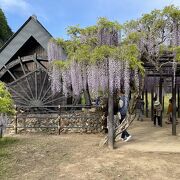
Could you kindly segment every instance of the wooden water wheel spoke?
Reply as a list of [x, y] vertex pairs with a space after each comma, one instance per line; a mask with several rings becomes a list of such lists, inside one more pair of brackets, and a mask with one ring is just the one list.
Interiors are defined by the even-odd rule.
[[23, 99], [28, 103], [30, 101], [24, 97], [19, 93], [15, 90], [13, 89], [11, 88], [13, 87], [8, 87], [10, 90], [11, 91], [17, 95], [17, 96], [22, 98]]
[[43, 100], [46, 96], [49, 91], [51, 90], [51, 86], [50, 85], [40, 100], [43, 101]]
[[52, 100], [44, 103], [44, 105], [51, 103], [60, 99], [64, 99], [66, 97], [59, 97], [57, 98]]
[[35, 99], [37, 99], [38, 90], [37, 85], [37, 72], [34, 73], [35, 83]]
[[27, 75], [27, 74], [22, 63], [22, 61], [20, 57], [18, 57], [19, 59], [19, 63], [20, 61], [21, 68], [23, 72], [24, 76], [26, 76], [26, 78], [27, 85], [30, 92], [32, 98], [34, 98], [31, 87], [29, 83], [28, 79], [26, 75]]
[[38, 99], [40, 99], [42, 93], [45, 83], [45, 82], [47, 78], [47, 72], [44, 77], [43, 81], [39, 95]]
[[55, 96], [53, 95], [55, 94], [51, 94], [51, 95], [44, 99], [43, 102], [45, 102], [49, 99]]
[[[7, 69], [7, 71], [18, 85], [20, 88], [26, 95], [30, 100], [31, 98], [26, 92], [22, 85], [18, 82], [19, 80], [13, 75], [9, 69]], [[6, 68], [6, 67], [5, 66], [5, 68]]]

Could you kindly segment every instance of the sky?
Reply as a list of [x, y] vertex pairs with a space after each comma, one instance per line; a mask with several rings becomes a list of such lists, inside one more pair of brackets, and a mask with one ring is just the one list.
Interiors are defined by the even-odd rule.
[[154, 9], [161, 9], [166, 6], [172, 4], [176, 6], [180, 6], [180, 0], [0, 0], [0, 7], [6, 15], [8, 23], [13, 31], [16, 32], [28, 18], [32, 15], [36, 15], [38, 19], [43, 25], [55, 38], [59, 37], [67, 39], [66, 30], [67, 26], [73, 26], [79, 24], [82, 28], [90, 25], [94, 25], [99, 17], [105, 17], [111, 20], [115, 20], [120, 23], [124, 23], [128, 20], [135, 19], [139, 18], [142, 14], [148, 13]]

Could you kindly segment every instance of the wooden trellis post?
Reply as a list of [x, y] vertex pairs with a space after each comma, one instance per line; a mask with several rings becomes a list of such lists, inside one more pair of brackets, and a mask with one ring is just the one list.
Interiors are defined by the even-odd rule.
[[146, 117], [148, 117], [148, 92], [146, 88], [145, 95], [145, 101], [146, 107], [145, 105], [146, 111]]
[[17, 115], [17, 106], [15, 104], [15, 111], [16, 109], [15, 118], [15, 123], [14, 127], [15, 131], [15, 134], [17, 134], [17, 120], [18, 122]]
[[61, 130], [61, 107], [62, 106], [58, 105], [58, 113], [59, 111], [58, 116], [58, 133], [60, 136]]
[[[163, 106], [162, 103], [163, 103], [162, 98], [162, 87], [163, 83], [163, 79], [160, 75], [159, 88], [159, 101], [161, 105], [162, 106]], [[162, 110], [161, 112], [161, 118], [160, 116], [161, 125], [162, 127]]]
[[178, 118], [180, 118], [180, 88], [178, 86], [178, 98], [177, 96], [178, 100], [177, 98], [178, 102]]
[[172, 79], [172, 102], [173, 106], [172, 121], [172, 135], [176, 135], [176, 87], [175, 80], [175, 76], [173, 76]]
[[152, 87], [151, 92], [151, 119], [153, 122], [154, 116], [154, 89]]

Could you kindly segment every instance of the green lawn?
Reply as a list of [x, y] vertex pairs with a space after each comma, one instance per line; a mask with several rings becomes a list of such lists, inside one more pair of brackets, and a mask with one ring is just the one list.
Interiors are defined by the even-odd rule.
[[14, 147], [14, 144], [18, 142], [18, 139], [11, 137], [4, 137], [0, 139], [0, 179], [2, 179], [6, 178], [8, 173], [10, 173], [10, 169], [8, 169], [9, 164], [8, 166], [8, 164], [11, 157], [11, 153], [10, 149], [13, 145]]

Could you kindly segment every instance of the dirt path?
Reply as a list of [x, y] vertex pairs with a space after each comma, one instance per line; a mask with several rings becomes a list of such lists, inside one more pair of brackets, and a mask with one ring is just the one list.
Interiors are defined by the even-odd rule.
[[180, 179], [180, 133], [175, 137], [171, 136], [171, 130], [170, 126], [162, 127], [164, 128], [152, 127], [150, 120], [145, 122], [135, 122], [129, 130], [132, 133], [133, 137], [132, 141], [126, 143], [119, 141], [116, 142], [116, 149], [112, 151], [105, 148], [100, 148], [98, 145], [103, 136], [104, 135], [72, 134], [66, 134], [58, 136], [54, 135], [39, 135], [35, 134], [27, 135], [21, 135], [15, 136], [21, 140], [15, 145], [9, 148], [8, 152], [11, 152], [10, 158], [6, 161], [6, 168], [3, 172], [7, 172], [2, 179], [25, 180], [87, 180], [85, 179], [94, 180], [127, 180], [131, 179], [136, 180], [151, 180], [149, 179], [158, 180], [169, 180]]

